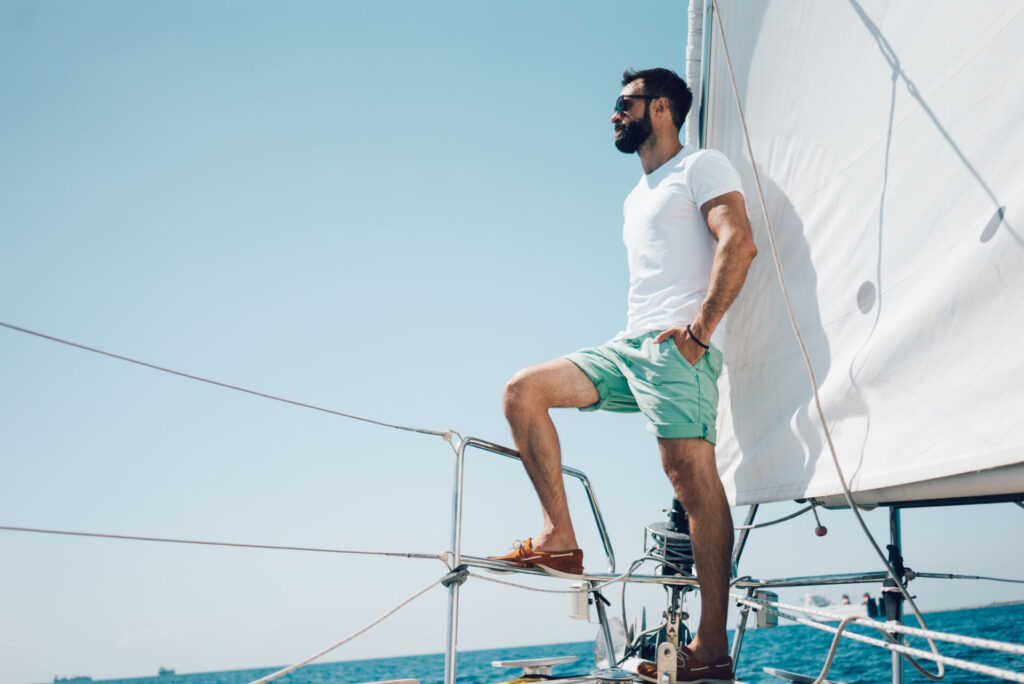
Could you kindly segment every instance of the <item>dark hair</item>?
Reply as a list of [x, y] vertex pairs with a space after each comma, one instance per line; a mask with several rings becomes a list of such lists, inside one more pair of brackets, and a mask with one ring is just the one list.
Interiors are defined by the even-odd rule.
[[660, 68], [647, 69], [636, 71], [628, 67], [623, 73], [622, 84], [624, 86], [636, 80], [642, 80], [644, 94], [668, 99], [673, 122], [677, 130], [681, 128], [692, 104], [692, 93], [684, 80], [671, 70]]

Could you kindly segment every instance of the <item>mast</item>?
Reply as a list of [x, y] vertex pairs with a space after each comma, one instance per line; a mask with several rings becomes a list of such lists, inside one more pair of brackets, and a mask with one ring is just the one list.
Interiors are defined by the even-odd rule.
[[705, 28], [705, 5], [708, 0], [690, 0], [688, 12], [688, 34], [687, 38], [685, 79], [693, 94], [693, 99], [685, 133], [685, 145], [693, 147], [700, 147], [700, 142], [702, 95], [705, 83], [704, 76]]

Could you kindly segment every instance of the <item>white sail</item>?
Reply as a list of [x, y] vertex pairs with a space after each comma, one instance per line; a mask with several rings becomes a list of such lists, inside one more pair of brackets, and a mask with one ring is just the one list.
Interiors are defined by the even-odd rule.
[[[816, 374], [822, 407], [844, 471], [854, 492], [873, 492], [875, 501], [1024, 492], [1024, 132], [1024, 2], [894, 2], [858, 0], [748, 2], [732, 0], [717, 3], [790, 296]], [[835, 495], [842, 491], [813, 402], [811, 382], [788, 317], [774, 265], [716, 19], [709, 16], [704, 146], [724, 151], [741, 171], [760, 255], [725, 324], [719, 462], [732, 504]]]

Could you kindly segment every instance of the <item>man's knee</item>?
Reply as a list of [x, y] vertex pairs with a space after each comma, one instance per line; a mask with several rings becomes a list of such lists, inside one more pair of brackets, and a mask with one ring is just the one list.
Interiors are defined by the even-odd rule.
[[688, 511], [701, 508], [717, 497], [710, 496], [722, 487], [715, 460], [713, 445], [700, 439], [691, 440], [661, 440], [663, 466], [677, 496]]
[[551, 408], [582, 407], [591, 406], [600, 400], [599, 393], [593, 381], [578, 367], [564, 357], [524, 368], [517, 372], [506, 384], [503, 395], [503, 403], [506, 416], [510, 418], [525, 412], [546, 411]]
[[516, 372], [506, 384], [503, 393], [503, 407], [506, 416], [511, 416], [531, 408], [535, 408], [541, 405], [535, 374], [532, 367], [527, 367]]

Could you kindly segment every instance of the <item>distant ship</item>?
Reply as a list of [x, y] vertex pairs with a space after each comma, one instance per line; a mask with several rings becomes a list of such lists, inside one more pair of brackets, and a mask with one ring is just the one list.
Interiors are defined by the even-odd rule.
[[175, 669], [166, 668], [161, 666], [158, 671], [158, 676], [168, 676], [175, 675]]
[[55, 676], [53, 680], [54, 684], [63, 683], [77, 683], [92, 682], [91, 677], [87, 676], [61, 677]]

